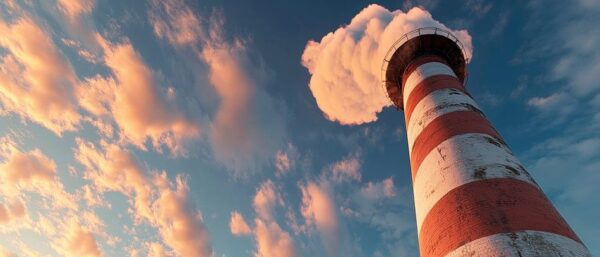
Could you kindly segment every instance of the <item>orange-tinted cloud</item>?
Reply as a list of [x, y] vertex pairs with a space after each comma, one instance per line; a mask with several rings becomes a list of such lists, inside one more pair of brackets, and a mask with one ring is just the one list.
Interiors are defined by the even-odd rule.
[[261, 184], [254, 197], [253, 202], [253, 206], [258, 217], [267, 220], [272, 220], [272, 214], [274, 206], [282, 201], [276, 192], [275, 186], [271, 180], [267, 180], [267, 181]]
[[128, 41], [113, 45], [98, 35], [97, 38], [104, 50], [104, 62], [112, 71], [114, 78], [108, 78], [96, 77], [87, 79], [80, 93], [82, 106], [88, 111], [96, 115], [111, 115], [118, 126], [124, 141], [129, 142], [142, 149], [146, 149], [145, 145], [148, 140], [156, 150], [160, 150], [162, 146], [166, 146], [173, 154], [185, 154], [184, 142], [198, 137], [200, 132], [199, 126], [177, 107], [175, 92], [173, 88], [164, 89], [159, 86], [153, 72], [144, 62], [141, 56]]
[[0, 163], [0, 193], [5, 197], [9, 199], [17, 199], [22, 197], [24, 192], [31, 192], [39, 194], [44, 197], [50, 199], [53, 208], [65, 208], [75, 210], [78, 208], [75, 197], [65, 191], [63, 185], [58, 178], [56, 174], [56, 166], [55, 162], [42, 153], [39, 149], [35, 149], [28, 152], [23, 152], [16, 148], [10, 139], [4, 137], [0, 141], [4, 145], [0, 148], [7, 149], [2, 155], [3, 160]]
[[154, 203], [154, 208], [156, 208], [156, 215], [159, 226], [159, 231], [163, 238], [166, 244], [170, 246], [179, 256], [194, 257], [209, 257], [213, 256], [211, 245], [209, 243], [209, 236], [200, 213], [194, 209], [189, 198], [189, 189], [182, 177], [178, 176], [174, 185], [169, 181], [164, 172], [154, 178], [157, 186], [159, 196]]
[[275, 221], [264, 221], [260, 219], [256, 219], [255, 237], [257, 244], [257, 251], [255, 254], [256, 257], [295, 257], [296, 255], [294, 244], [292, 239], [288, 233], [282, 230], [280, 226]]
[[339, 183], [349, 181], [361, 181], [361, 163], [358, 154], [353, 154], [345, 157], [341, 160], [332, 164], [330, 168], [332, 173], [332, 180]]
[[288, 143], [286, 149], [277, 151], [275, 155], [275, 160], [276, 176], [282, 176], [286, 174], [295, 167], [297, 162], [299, 158], [299, 154], [297, 149], [292, 143]]
[[74, 94], [77, 78], [70, 64], [56, 47], [46, 29], [41, 26], [29, 17], [24, 16], [8, 24], [1, 16], [0, 18], [0, 47], [8, 53], [0, 57], [0, 97], [1, 109], [4, 114], [13, 113], [39, 124], [59, 135], [63, 132], [76, 130], [81, 118], [78, 112], [77, 101]]
[[[401, 9], [392, 12], [376, 4], [372, 4], [365, 8], [354, 17], [349, 24], [339, 28], [333, 32], [327, 34], [318, 41], [309, 41], [306, 46], [302, 58], [302, 63], [308, 70], [311, 75], [310, 84], [310, 89], [316, 100], [318, 106], [328, 119], [347, 125], [359, 124], [375, 121], [379, 112], [385, 107], [391, 105], [381, 84], [381, 69], [384, 58], [389, 48], [405, 33], [421, 27], [436, 27], [450, 30], [444, 25], [433, 19], [430, 13], [422, 9], [414, 8], [405, 13]], [[465, 30], [452, 31], [463, 43], [467, 51], [467, 57], [471, 57], [471, 38]]]
[[0, 204], [0, 225], [2, 225], [6, 224], [23, 217], [26, 215], [26, 209], [24, 205], [21, 201], [16, 201], [14, 202], [6, 205]]
[[93, 9], [95, 4], [95, 0], [58, 0], [58, 5], [61, 10], [68, 15], [72, 19], [84, 14], [90, 14]]
[[212, 256], [212, 249], [210, 245], [208, 233], [203, 223], [201, 213], [195, 209], [189, 196], [189, 189], [185, 180], [179, 176], [173, 181], [169, 180], [165, 172], [158, 173], [145, 170], [135, 159], [132, 154], [116, 145], [102, 144], [104, 150], [98, 149], [93, 144], [77, 139], [76, 159], [86, 168], [85, 178], [93, 182], [95, 187], [101, 192], [110, 191], [120, 192], [128, 197], [134, 214], [134, 220], [138, 223], [145, 223], [157, 229], [164, 243], [180, 256], [201, 257]]
[[337, 256], [339, 251], [340, 244], [339, 235], [339, 224], [337, 216], [336, 206], [329, 192], [328, 184], [325, 181], [320, 184], [316, 184], [315, 182], [309, 182], [305, 185], [301, 185], [302, 197], [302, 201], [301, 212], [306, 222], [310, 226], [315, 226], [319, 232], [323, 241], [324, 246], [327, 252], [328, 256]]
[[254, 63], [249, 57], [249, 52], [244, 41], [237, 39], [228, 42], [223, 34], [224, 20], [218, 13], [208, 18], [208, 25], [201, 23], [202, 19], [194, 14], [190, 7], [180, 0], [169, 0], [167, 1], [154, 1], [152, 10], [149, 15], [157, 37], [165, 39], [176, 48], [183, 51], [190, 51], [196, 55], [200, 61], [208, 65], [208, 79], [219, 97], [220, 101], [210, 127], [210, 140], [215, 159], [240, 175], [246, 175], [271, 160], [276, 152], [281, 146], [284, 135], [284, 129], [283, 118], [276, 103], [265, 91], [262, 87], [263, 77], [265, 72], [259, 63]]
[[155, 0], [151, 2], [153, 11], [149, 12], [148, 16], [153, 27], [154, 33], [160, 38], [165, 38], [171, 43], [175, 45], [191, 45], [196, 44], [205, 37], [204, 30], [201, 26], [200, 21], [192, 9], [188, 7], [184, 1], [180, 0], [171, 0], [163, 1]]
[[251, 234], [252, 232], [251, 228], [249, 226], [246, 222], [244, 218], [239, 212], [235, 211], [231, 213], [231, 216], [229, 224], [229, 225], [231, 233], [236, 236], [247, 235]]
[[247, 224], [244, 218], [236, 211], [231, 213], [230, 228], [233, 235], [246, 235], [253, 234], [256, 244], [256, 248], [255, 257], [296, 257], [296, 249], [292, 238], [289, 233], [283, 230], [275, 218], [275, 207], [285, 205], [282, 199], [277, 192], [274, 184], [271, 180], [267, 180], [259, 186], [253, 200], [253, 205], [256, 216], [254, 220], [255, 228], [251, 229]]
[[253, 203], [254, 208], [257, 215], [255, 222], [256, 226], [254, 231], [257, 251], [255, 254], [256, 257], [296, 257], [296, 252], [293, 241], [288, 232], [282, 230], [280, 226], [274, 218], [273, 208], [277, 205], [283, 205], [284, 203], [277, 192], [275, 186], [271, 180], [266, 180], [258, 189], [254, 198]]
[[63, 232], [67, 235], [61, 240], [62, 247], [63, 247], [60, 251], [64, 251], [63, 254], [67, 257], [100, 257], [101, 255], [99, 248], [94, 235], [81, 226], [74, 222], [71, 222], [66, 231]]

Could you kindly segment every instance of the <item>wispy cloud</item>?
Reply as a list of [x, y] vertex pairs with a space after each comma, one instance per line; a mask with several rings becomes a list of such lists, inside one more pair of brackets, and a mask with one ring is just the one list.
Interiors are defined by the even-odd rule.
[[[546, 72], [539, 74], [537, 80], [545, 85], [543, 90], [527, 100], [528, 105], [535, 107], [534, 125], [536, 134], [540, 129], [553, 129], [560, 132], [535, 144], [524, 154], [526, 163], [530, 165], [531, 171], [545, 191], [549, 194], [561, 212], [589, 247], [600, 243], [595, 235], [600, 234], [600, 226], [595, 226], [594, 220], [599, 210], [588, 206], [598, 206], [597, 200], [593, 196], [598, 194], [597, 185], [600, 179], [597, 173], [600, 163], [597, 153], [600, 148], [598, 134], [599, 124], [599, 106], [594, 104], [594, 97], [600, 94], [600, 85], [597, 81], [597, 75], [600, 70], [600, 54], [596, 47], [600, 42], [600, 30], [597, 25], [597, 17], [600, 13], [600, 4], [593, 1], [577, 1], [566, 5], [557, 1], [546, 2], [537, 1], [527, 4], [531, 14], [526, 32], [534, 32], [529, 42], [522, 48], [517, 60], [526, 64], [533, 61], [543, 63]], [[588, 210], [581, 213], [581, 209]]]
[[338, 256], [341, 251], [340, 246], [341, 246], [339, 222], [335, 203], [331, 195], [328, 183], [325, 180], [320, 183], [310, 182], [300, 186], [302, 194], [302, 201], [301, 212], [307, 225], [316, 227], [323, 241], [323, 245], [328, 256]]
[[219, 12], [215, 12], [209, 17], [199, 17], [182, 0], [154, 1], [149, 16], [156, 36], [166, 40], [177, 49], [185, 54], [190, 51], [202, 62], [208, 66], [207, 77], [214, 89], [220, 100], [209, 126], [210, 133], [209, 138], [215, 159], [239, 175], [244, 176], [255, 171], [271, 160], [278, 149], [283, 145], [284, 131], [283, 116], [278, 105], [264, 89], [264, 69], [250, 58], [246, 42], [236, 37], [230, 41], [225, 39], [224, 18]]

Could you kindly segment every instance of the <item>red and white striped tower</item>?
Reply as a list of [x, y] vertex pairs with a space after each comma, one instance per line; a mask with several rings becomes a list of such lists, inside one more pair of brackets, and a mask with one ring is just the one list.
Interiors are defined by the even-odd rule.
[[420, 252], [421, 257], [464, 256], [517, 256], [521, 257], [544, 256], [592, 256], [532, 178], [515, 157], [466, 90], [463, 83], [466, 75], [464, 52], [460, 43], [451, 33], [437, 29], [424, 28], [407, 34], [391, 49], [384, 65], [385, 83], [390, 98], [398, 108], [404, 110], [411, 166]]

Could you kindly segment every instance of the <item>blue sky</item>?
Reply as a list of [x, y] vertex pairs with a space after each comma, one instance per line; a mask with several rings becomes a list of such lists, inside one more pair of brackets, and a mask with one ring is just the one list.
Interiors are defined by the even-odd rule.
[[511, 148], [594, 255], [600, 255], [600, 186], [600, 84], [596, 78], [600, 71], [600, 29], [597, 25], [600, 3], [596, 1], [454, 1], [236, 1], [74, 1], [5, 1], [0, 4], [0, 219], [0, 256], [247, 256], [418, 256], [418, 246], [403, 114], [389, 107], [377, 114], [377, 121], [348, 126], [329, 120], [319, 108], [309, 87], [311, 76], [301, 62], [308, 40], [320, 41], [326, 34], [343, 26], [370, 4], [377, 4], [391, 11], [420, 7], [450, 29], [468, 31], [474, 47], [466, 86]]

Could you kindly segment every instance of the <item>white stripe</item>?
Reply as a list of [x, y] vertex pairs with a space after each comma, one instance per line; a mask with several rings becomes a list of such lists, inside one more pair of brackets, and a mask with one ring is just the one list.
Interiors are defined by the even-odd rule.
[[413, 183], [413, 187], [418, 231], [420, 232], [422, 223], [429, 212], [438, 201], [450, 191], [465, 184], [479, 180], [494, 178], [513, 178], [528, 182], [538, 187], [531, 177], [523, 168], [520, 163], [507, 147], [496, 139], [486, 134], [470, 133], [452, 137], [441, 143], [425, 157], [418, 170]]
[[464, 111], [471, 110], [470, 108], [475, 107], [478, 111], [480, 109], [474, 100], [469, 96], [458, 90], [450, 88], [446, 88], [444, 89], [436, 90], [423, 98], [415, 107], [411, 115], [410, 120], [406, 122], [408, 143], [409, 147], [409, 154], [411, 154], [414, 141], [425, 127], [436, 118], [448, 113], [459, 111]]
[[[432, 76], [439, 75], [449, 75], [455, 77], [456, 76], [451, 68], [445, 64], [438, 62], [430, 62], [423, 64], [417, 68], [410, 74], [406, 80], [403, 91], [404, 98], [406, 99], [418, 84], [425, 79]], [[406, 103], [406, 100], [403, 101]]]
[[580, 243], [571, 239], [557, 234], [539, 231], [526, 230], [513, 233], [501, 233], [481, 238], [470, 242], [458, 248], [446, 255], [446, 257], [470, 257], [474, 256], [497, 257], [590, 257], [592, 256], [586, 247]]

